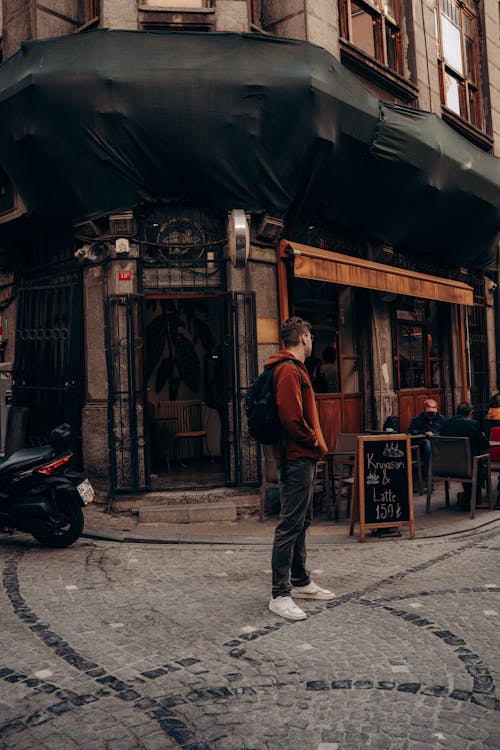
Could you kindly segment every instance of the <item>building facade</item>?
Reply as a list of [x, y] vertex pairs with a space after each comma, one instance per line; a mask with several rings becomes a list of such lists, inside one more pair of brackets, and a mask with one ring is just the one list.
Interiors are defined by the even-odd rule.
[[[185, 487], [261, 485], [267, 466], [246, 432], [244, 402], [247, 387], [278, 344], [279, 321], [293, 313], [311, 321], [316, 338], [309, 366], [325, 434], [332, 450], [338, 433], [382, 428], [388, 416], [398, 415], [403, 431], [429, 396], [450, 416], [459, 400], [472, 398], [481, 417], [499, 383], [500, 332], [497, 259], [500, 200], [500, 56], [498, 8], [496, 2], [320, 0], [175, 0], [72, 0], [60, 1], [3, 0], [0, 153], [0, 238], [5, 270], [0, 292], [4, 359], [13, 362], [13, 403], [30, 408], [28, 438], [42, 441], [55, 422], [68, 419], [76, 429], [78, 455], [97, 486], [114, 494]], [[24, 42], [47, 39], [49, 94], [42, 81], [19, 92], [41, 48]], [[153, 63], [166, 53], [173, 86], [163, 90], [165, 71]], [[46, 117], [42, 130], [30, 115], [35, 105]], [[152, 32], [123, 37], [124, 32]]]

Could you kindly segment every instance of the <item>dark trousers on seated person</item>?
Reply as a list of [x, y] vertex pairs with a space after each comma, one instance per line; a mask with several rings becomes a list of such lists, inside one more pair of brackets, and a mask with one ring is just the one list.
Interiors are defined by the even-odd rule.
[[272, 597], [289, 596], [292, 586], [307, 586], [310, 582], [310, 577], [306, 567], [306, 555], [305, 536], [312, 519], [312, 500], [316, 469], [316, 459], [303, 458], [285, 462], [283, 471], [280, 461], [276, 461], [279, 482], [280, 498], [280, 517], [275, 532], [272, 556]]

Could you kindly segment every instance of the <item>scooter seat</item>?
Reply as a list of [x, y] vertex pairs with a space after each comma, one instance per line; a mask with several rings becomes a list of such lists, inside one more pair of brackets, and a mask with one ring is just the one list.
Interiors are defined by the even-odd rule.
[[53, 450], [50, 445], [32, 448], [23, 448], [15, 452], [0, 462], [0, 475], [6, 474], [14, 468], [19, 469], [28, 468], [31, 466], [35, 466], [50, 458], [53, 454]]

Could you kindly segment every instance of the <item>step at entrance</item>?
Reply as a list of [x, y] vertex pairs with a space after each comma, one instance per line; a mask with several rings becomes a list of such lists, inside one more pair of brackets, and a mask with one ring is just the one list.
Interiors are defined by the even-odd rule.
[[233, 502], [225, 502], [223, 503], [182, 504], [166, 506], [164, 505], [144, 506], [138, 509], [139, 523], [185, 523], [208, 522], [233, 521], [237, 521], [237, 505]]

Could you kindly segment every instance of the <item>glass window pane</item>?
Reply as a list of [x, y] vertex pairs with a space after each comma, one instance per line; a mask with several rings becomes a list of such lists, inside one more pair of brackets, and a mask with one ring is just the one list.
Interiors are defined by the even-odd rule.
[[342, 362], [342, 379], [343, 393], [356, 393], [360, 392], [359, 373], [359, 360], [356, 358], [347, 358], [343, 357]]
[[353, 2], [351, 3], [352, 42], [370, 56], [375, 58], [374, 18], [360, 6]]
[[356, 347], [355, 330], [353, 293], [351, 287], [338, 287], [339, 291], [338, 298], [338, 309], [342, 346], [342, 353], [344, 356], [357, 354]]
[[383, 0], [383, 7], [385, 15], [393, 19], [395, 19], [395, 15], [394, 6], [393, 0]]
[[445, 102], [446, 106], [452, 111], [460, 115], [461, 113], [460, 106], [459, 83], [457, 79], [445, 72], [444, 76]]
[[465, 40], [466, 66], [467, 64], [467, 76], [469, 80], [475, 83], [476, 81], [476, 69], [474, 57], [474, 44], [473, 39], [466, 37]]
[[312, 355], [305, 362], [316, 393], [332, 393], [339, 392], [342, 383], [342, 391], [346, 393], [359, 393], [360, 387], [359, 360], [356, 339], [356, 325], [353, 293], [351, 287], [339, 286], [325, 282], [301, 279], [294, 279], [292, 301], [293, 314], [311, 322], [314, 337]]
[[337, 349], [337, 333], [339, 325], [339, 317], [337, 287], [329, 283], [295, 278], [293, 286], [293, 304], [294, 314], [310, 322], [314, 337], [312, 354], [305, 363], [311, 378], [315, 392], [337, 392], [339, 383]]
[[398, 328], [398, 347], [400, 378], [400, 388], [410, 388], [425, 387], [425, 382], [424, 351], [423, 332], [421, 326], [401, 325]]
[[385, 24], [386, 35], [387, 63], [390, 68], [397, 70], [397, 62], [396, 49], [397, 33], [395, 28], [388, 23]]
[[442, 387], [442, 379], [441, 372], [442, 370], [440, 361], [431, 361], [430, 364], [431, 383], [431, 387]]
[[428, 338], [428, 346], [429, 356], [432, 358], [440, 357], [440, 351], [439, 347], [440, 335], [439, 333], [441, 329], [440, 323], [439, 308], [438, 304], [434, 301], [430, 301], [429, 306], [427, 322]]
[[442, 32], [443, 54], [446, 62], [463, 76], [463, 66], [461, 46], [460, 29], [450, 21], [443, 15], [441, 16], [442, 26]]

